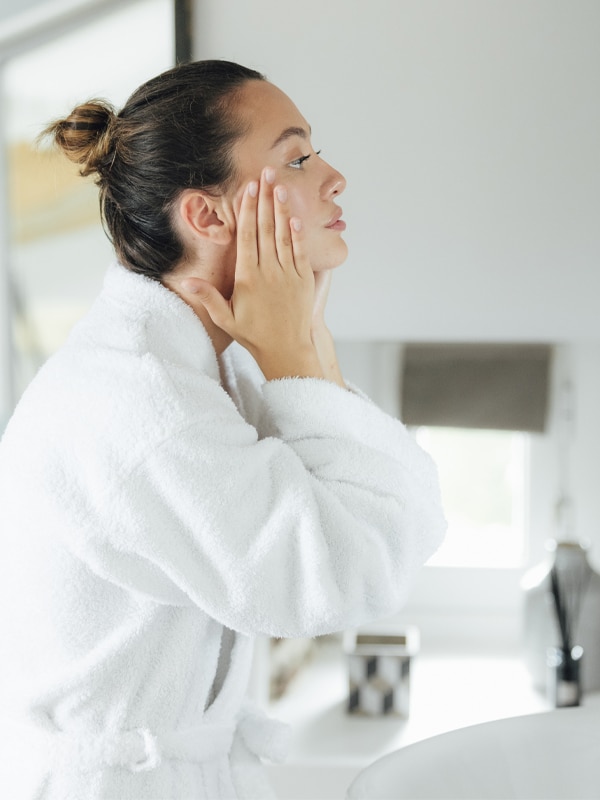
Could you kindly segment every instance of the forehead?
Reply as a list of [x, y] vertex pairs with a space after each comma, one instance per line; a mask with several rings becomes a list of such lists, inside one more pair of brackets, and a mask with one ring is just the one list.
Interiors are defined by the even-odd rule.
[[237, 97], [237, 110], [246, 128], [244, 139], [252, 138], [256, 144], [262, 143], [266, 147], [271, 147], [281, 132], [291, 127], [299, 127], [309, 132], [309, 125], [295, 105], [287, 95], [277, 87], [266, 81], [253, 81], [246, 83], [241, 89]]

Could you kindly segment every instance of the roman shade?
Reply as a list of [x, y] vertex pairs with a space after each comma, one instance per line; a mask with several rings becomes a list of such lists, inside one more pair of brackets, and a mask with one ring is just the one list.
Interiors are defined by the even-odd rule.
[[407, 344], [404, 351], [401, 416], [406, 425], [422, 425], [543, 432], [546, 425], [552, 349], [549, 345], [527, 344]]

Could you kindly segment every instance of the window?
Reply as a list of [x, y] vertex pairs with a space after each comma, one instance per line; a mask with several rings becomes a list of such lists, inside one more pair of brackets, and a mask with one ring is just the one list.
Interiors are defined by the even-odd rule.
[[44, 360], [61, 345], [74, 323], [84, 314], [101, 287], [105, 270], [114, 254], [100, 224], [97, 190], [92, 179], [83, 180], [63, 155], [36, 146], [36, 137], [50, 120], [69, 112], [74, 105], [91, 97], [106, 98], [119, 107], [139, 84], [173, 64], [173, 29], [172, 0], [146, 0], [134, 3], [125, 3], [117, 10], [62, 34], [42, 45], [34, 46], [7, 62], [1, 77], [4, 102], [2, 123], [7, 144], [9, 168], [10, 237], [9, 266], [13, 349], [10, 369], [14, 373], [15, 401]]
[[416, 429], [416, 439], [423, 448], [431, 454], [438, 467], [444, 507], [449, 525], [446, 540], [429, 562], [430, 566], [505, 568], [523, 567], [525, 554], [527, 464], [528, 460], [528, 435], [522, 432], [422, 426]]

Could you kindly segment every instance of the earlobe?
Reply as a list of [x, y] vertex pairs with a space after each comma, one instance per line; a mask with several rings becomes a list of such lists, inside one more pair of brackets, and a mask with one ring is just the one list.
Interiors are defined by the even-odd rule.
[[183, 192], [179, 200], [178, 209], [181, 221], [188, 233], [195, 237], [199, 237], [217, 244], [228, 244], [231, 238], [227, 216], [221, 207], [221, 199], [217, 197], [212, 197], [203, 191], [190, 189]]

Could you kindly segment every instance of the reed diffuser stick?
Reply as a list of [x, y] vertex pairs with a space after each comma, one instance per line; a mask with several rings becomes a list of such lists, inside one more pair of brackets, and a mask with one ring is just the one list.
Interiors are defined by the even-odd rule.
[[571, 623], [560, 583], [557, 569], [555, 563], [551, 569], [550, 573], [552, 594], [557, 623], [561, 640], [561, 646], [565, 653], [569, 653], [571, 649]]

